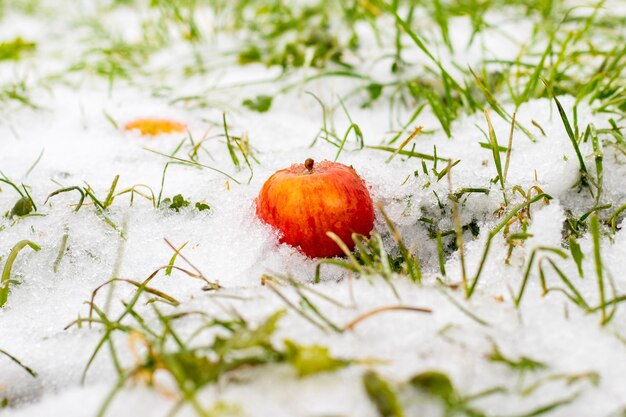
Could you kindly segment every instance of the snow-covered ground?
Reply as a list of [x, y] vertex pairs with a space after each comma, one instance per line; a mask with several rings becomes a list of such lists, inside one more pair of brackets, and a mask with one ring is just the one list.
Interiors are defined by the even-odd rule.
[[[9, 400], [0, 416], [94, 416], [119, 378], [107, 345], [99, 352], [81, 384], [81, 375], [104, 332], [101, 325], [65, 327], [78, 317], [87, 318], [92, 291], [115, 276], [141, 282], [173, 257], [172, 243], [206, 277], [224, 287], [216, 291], [203, 290], [204, 283], [176, 269], [167, 277], [162, 270], [149, 285], [180, 302], [176, 307], [158, 304], [165, 314], [200, 311], [207, 316], [176, 320], [176, 332], [186, 340], [210, 317], [225, 319], [235, 310], [254, 327], [278, 310], [287, 309], [272, 340], [280, 347], [287, 338], [303, 345], [326, 345], [334, 357], [362, 361], [342, 369], [301, 378], [285, 363], [239, 369], [202, 388], [196, 396], [208, 415], [287, 416], [379, 416], [363, 387], [362, 374], [372, 368], [397, 388], [407, 416], [442, 416], [442, 406], [434, 399], [399, 386], [417, 373], [435, 369], [448, 375], [460, 394], [467, 397], [493, 388], [499, 389], [470, 403], [489, 416], [545, 415], [615, 417], [626, 409], [626, 311], [621, 305], [608, 325], [600, 325], [600, 311], [585, 312], [558, 290], [543, 295], [536, 263], [542, 255], [553, 260], [592, 308], [600, 303], [593, 239], [587, 230], [578, 241], [583, 252], [582, 279], [563, 241], [565, 219], [578, 218], [595, 205], [587, 190], [574, 187], [580, 176], [578, 159], [553, 100], [533, 99], [520, 106], [516, 119], [536, 136], [534, 141], [515, 130], [507, 178], [508, 191], [517, 185], [525, 192], [536, 186], [553, 199], [532, 203], [527, 233], [533, 235], [511, 251], [502, 232], [494, 237], [475, 292], [468, 301], [459, 285], [462, 276], [459, 250], [446, 250], [444, 278], [439, 266], [437, 247], [423, 218], [434, 219], [438, 230], [454, 230], [447, 177], [422, 172], [422, 160], [368, 148], [361, 149], [351, 135], [337, 161], [356, 167], [421, 264], [423, 276], [421, 285], [399, 274], [390, 279], [397, 295], [382, 276], [360, 276], [323, 264], [321, 284], [313, 284], [318, 260], [308, 259], [293, 248], [278, 244], [278, 235], [254, 216], [254, 199], [271, 173], [307, 158], [334, 160], [338, 149], [320, 138], [310, 146], [323, 124], [322, 110], [315, 96], [336, 108], [334, 125], [341, 138], [349, 125], [337, 97], [346, 97], [364, 81], [337, 76], [302, 82], [317, 70], [306, 68], [276, 82], [254, 82], [275, 79], [281, 71], [258, 64], [240, 66], [232, 55], [241, 40], [236, 34], [215, 32], [199, 48], [181, 40], [156, 53], [142, 66], [147, 74], [115, 82], [79, 71], [54, 77], [84, 56], [94, 36], [77, 22], [100, 16], [106, 30], [130, 41], [138, 37], [143, 14], [123, 5], [105, 12], [87, 3], [48, 1], [35, 16], [9, 10], [0, 23], [0, 42], [20, 36], [37, 44], [37, 51], [17, 62], [0, 62], [2, 81], [24, 80], [37, 110], [9, 101], [0, 112], [0, 170], [12, 183], [25, 185], [37, 206], [36, 216], [0, 218], [0, 268], [16, 243], [30, 239], [42, 250], [22, 249], [12, 267], [9, 300], [0, 310], [0, 347], [37, 373], [35, 378], [8, 358], [0, 354], [0, 397]], [[453, 193], [464, 188], [489, 188], [490, 193], [469, 193], [459, 199], [460, 221], [480, 228], [477, 238], [465, 231], [464, 262], [470, 278], [476, 273], [490, 232], [515, 205], [524, 202], [519, 193], [509, 192], [510, 206], [497, 215], [503, 201], [491, 150], [480, 145], [488, 126], [481, 111], [458, 118], [448, 139], [430, 110], [423, 111], [393, 146], [397, 147], [418, 124], [431, 133], [416, 137], [414, 151], [459, 160], [450, 177]], [[470, 49], [464, 48], [471, 28], [467, 19], [453, 18], [451, 31], [456, 63], [476, 67], [483, 56], [514, 60], [534, 27], [526, 20], [510, 18], [490, 17], [499, 30], [486, 30]], [[131, 377], [110, 404], [107, 416], [165, 416], [181, 394], [164, 393], [172, 381], [158, 374], [156, 388]], [[384, 145], [416, 109], [409, 107], [390, 114], [389, 100], [381, 99], [364, 108], [365, 92], [345, 98], [352, 121], [360, 127], [366, 146]], [[400, 310], [382, 312], [341, 333], [313, 324], [292, 308], [301, 302], [294, 286], [262, 285], [263, 275], [291, 278], [316, 292], [307, 293], [323, 314], [340, 327], [374, 308], [400, 305], [432, 309], [431, 314]], [[601, 230], [601, 252], [607, 300], [626, 292], [626, 227]], [[601, 216], [602, 221], [626, 202], [626, 158], [616, 146], [603, 149], [603, 189], [600, 204], [613, 204]], [[99, 210], [88, 196], [80, 210], [75, 210], [80, 194], [75, 189], [46, 199], [53, 191], [72, 186], [89, 187], [101, 202], [118, 174], [117, 193], [131, 188], [167, 198], [180, 194], [192, 204], [178, 211], [155, 205], [139, 194], [121, 193], [106, 210]], [[367, 27], [358, 27], [363, 33], [359, 56], [347, 57], [380, 83], [391, 79], [389, 52], [393, 51], [393, 36], [380, 46]], [[146, 138], [120, 128], [137, 117], [163, 117], [186, 123], [189, 133]], [[100, 291], [95, 302], [114, 318], [134, 295], [135, 286], [118, 281], [113, 292]], [[242, 160], [240, 170], [234, 166], [223, 133], [223, 112], [232, 136], [247, 137], [254, 156], [251, 173]], [[113, 338], [122, 367], [132, 368], [146, 348], [129, 333], [119, 331]], [[596, 113], [585, 102], [578, 104], [578, 125], [607, 129], [615, 115]], [[568, 258], [539, 250], [519, 309], [514, 304], [530, 255], [539, 247], [560, 248]], [[260, 114], [241, 105], [243, 100], [261, 94], [275, 96], [270, 111]], [[0, 183], [0, 212], [9, 212], [19, 197], [11, 185]], [[511, 123], [490, 112], [499, 144], [506, 147]], [[379, 211], [375, 228], [394, 257], [399, 253]], [[145, 296], [135, 308], [150, 325], [158, 327], [158, 318]], [[185, 160], [197, 150], [197, 162], [225, 172], [171, 163], [173, 151]], [[406, 39], [405, 57], [418, 68], [425, 56]], [[592, 177], [596, 175], [592, 143], [579, 144]], [[543, 260], [548, 287], [566, 288], [552, 268]], [[209, 71], [185, 76], [183, 68], [193, 68], [199, 53]], [[212, 342], [214, 331], [190, 341], [191, 347]], [[544, 364], [533, 369], [517, 366], [524, 358]], [[558, 97], [570, 116], [575, 98]], [[174, 98], [201, 95], [204, 106]], [[199, 411], [186, 404], [178, 415], [195, 415]], [[207, 203], [211, 210], [197, 211], [195, 202]], [[616, 0], [614, 13], [624, 13], [623, 4]], [[295, 87], [277, 95], [279, 88], [294, 83]], [[511, 114], [516, 108], [503, 100], [504, 108]], [[175, 265], [191, 269], [180, 256]]]

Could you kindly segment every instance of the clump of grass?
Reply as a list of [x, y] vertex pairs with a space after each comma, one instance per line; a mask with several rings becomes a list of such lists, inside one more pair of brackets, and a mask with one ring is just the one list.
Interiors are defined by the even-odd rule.
[[114, 178], [106, 196], [103, 200], [99, 199], [95, 194], [94, 190], [87, 183], [84, 187], [72, 186], [59, 189], [49, 194], [44, 203], [45, 206], [51, 198], [61, 194], [73, 191], [77, 191], [80, 195], [79, 200], [75, 207], [75, 211], [78, 212], [83, 207], [85, 199], [89, 197], [99, 217], [101, 217], [106, 224], [114, 229], [122, 236], [124, 235], [120, 227], [107, 216], [107, 211], [114, 201], [116, 196], [115, 192], [119, 178], [118, 174]]
[[[160, 270], [175, 269], [185, 271], [179, 267], [170, 266], [160, 268], [142, 282], [117, 278], [102, 285], [95, 290], [89, 304], [93, 315], [75, 320], [67, 326], [97, 325], [103, 328], [104, 334], [92, 354], [83, 374], [84, 379], [90, 366], [103, 347], [108, 346], [114, 366], [118, 373], [118, 381], [102, 404], [98, 415], [103, 416], [118, 392], [129, 382], [141, 383], [161, 392], [166, 391], [155, 378], [156, 373], [167, 373], [174, 382], [175, 406], [171, 409], [172, 414], [186, 403], [200, 416], [205, 416], [207, 411], [198, 399], [198, 392], [208, 385], [213, 384], [240, 369], [282, 363], [290, 364], [300, 378], [323, 372], [333, 372], [358, 362], [351, 359], [334, 358], [326, 347], [319, 345], [302, 345], [292, 340], [285, 340], [280, 344], [275, 344], [273, 340], [280, 321], [286, 312], [280, 309], [256, 325], [251, 324], [232, 308], [225, 311], [227, 317], [217, 317], [201, 311], [174, 311], [166, 314], [158, 305], [163, 303], [175, 307], [179, 304], [170, 296], [148, 285]], [[115, 282], [124, 282], [133, 285], [136, 289], [130, 300], [123, 302], [123, 312], [115, 319], [110, 318], [96, 303], [98, 291]], [[127, 365], [121, 362], [113, 337], [120, 334], [128, 335], [134, 362]], [[183, 338], [177, 331], [177, 321], [196, 317], [199, 321], [197, 329], [188, 336]], [[138, 302], [146, 297], [155, 320], [146, 320]], [[204, 335], [211, 337], [212, 342], [199, 344], [193, 341]]]
[[[324, 68], [331, 64], [344, 67], [350, 67], [342, 59], [343, 51], [350, 48], [356, 41], [355, 37], [351, 38], [347, 43], [339, 38], [331, 28], [338, 21], [332, 17], [338, 12], [340, 13], [345, 6], [323, 0], [309, 5], [285, 7], [276, 3], [265, 5], [251, 3], [246, 14], [255, 16], [252, 18], [240, 19], [235, 23], [239, 26], [245, 26], [250, 37], [249, 44], [238, 53], [239, 64], [246, 64], [260, 62], [269, 66], [274, 65], [282, 67], [285, 71], [294, 68], [305, 67]], [[359, 15], [352, 13], [350, 17], [357, 19]], [[346, 20], [338, 22], [345, 24]]]
[[223, 112], [223, 125], [227, 148], [232, 161], [237, 170], [241, 170], [242, 165], [237, 155], [237, 149], [244, 160], [244, 161], [250, 173], [248, 180], [249, 185], [252, 180], [255, 173], [250, 160], [254, 160], [258, 163], [255, 159], [246, 134], [240, 137], [234, 137], [229, 135], [228, 126], [226, 120], [226, 114]]
[[316, 269], [315, 282], [320, 282], [321, 266], [327, 264], [336, 266], [357, 273], [362, 276], [381, 275], [392, 285], [390, 280], [395, 273], [406, 274], [413, 282], [421, 283], [422, 274], [419, 260], [405, 244], [400, 234], [379, 203], [378, 209], [381, 213], [394, 240], [400, 253], [398, 258], [391, 257], [385, 247], [381, 236], [373, 232], [368, 237], [358, 234], [353, 234], [352, 237], [357, 253], [352, 253], [345, 243], [334, 233], [329, 232], [328, 236], [335, 241], [347, 257], [347, 261], [336, 259], [325, 259], [319, 262]]
[[306, 92], [318, 102], [322, 110], [322, 126], [309, 147], [313, 147], [317, 142], [319, 138], [338, 149], [334, 160], [338, 160], [346, 145], [348, 139], [352, 132], [356, 145], [356, 150], [364, 149], [365, 145], [362, 132], [360, 126], [354, 122], [343, 100], [339, 97], [339, 104], [345, 115], [349, 123], [347, 128], [342, 137], [335, 128], [335, 115], [336, 107], [326, 105], [321, 99], [311, 92]]
[[473, 295], [481, 275], [483, 268], [488, 256], [492, 240], [508, 225], [512, 218], [516, 216], [521, 210], [529, 209], [532, 204], [541, 201], [548, 202], [552, 197], [544, 193], [541, 193], [513, 207], [508, 213], [496, 226], [488, 235], [479, 264], [478, 269], [466, 288], [466, 295], [469, 299]]
[[[403, 305], [392, 305], [380, 307], [370, 310], [358, 315], [347, 323], [341, 326], [330, 320], [324, 310], [313, 302], [313, 296], [334, 306], [344, 309], [348, 307], [334, 299], [314, 289], [288, 277], [280, 277], [264, 274], [262, 277], [262, 285], [266, 286], [272, 291], [291, 309], [317, 328], [325, 332], [329, 330], [336, 333], [342, 333], [346, 331], [353, 330], [358, 325], [367, 320], [382, 313], [395, 312], [410, 312], [424, 314], [428, 314], [432, 313], [432, 309], [422, 307]], [[279, 284], [282, 287], [291, 287], [294, 291], [298, 298], [298, 302], [293, 301], [278, 289]]]
[[[161, 206], [174, 211], [178, 212], [182, 209], [191, 205], [190, 201], [185, 199], [180, 193], [171, 198], [166, 198], [161, 201]], [[199, 211], [211, 210], [208, 204], [201, 202], [197, 202], [192, 206]]]
[[[530, 275], [532, 266], [535, 258], [538, 253], [555, 254], [563, 259], [567, 259], [567, 255], [561, 250], [557, 248], [545, 247], [541, 246], [533, 249], [530, 254], [522, 281], [518, 296], [515, 299], [515, 303], [516, 307], [519, 307]], [[543, 261], [543, 258], [537, 262], [538, 268], [540, 268]], [[540, 274], [544, 274], [541, 271]]]

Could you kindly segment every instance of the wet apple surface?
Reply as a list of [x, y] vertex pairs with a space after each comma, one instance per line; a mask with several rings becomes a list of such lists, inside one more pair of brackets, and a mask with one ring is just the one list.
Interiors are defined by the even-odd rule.
[[353, 168], [339, 163], [327, 161], [316, 163], [310, 158], [303, 164], [295, 164], [274, 174], [266, 181], [256, 201], [257, 216], [266, 223], [276, 228], [281, 234], [281, 242], [294, 246], [307, 256], [314, 257], [330, 257], [343, 254], [341, 248], [328, 236], [327, 232], [335, 233], [349, 248], [353, 249], [352, 233], [368, 235], [374, 225], [374, 212], [371, 198], [364, 182]]

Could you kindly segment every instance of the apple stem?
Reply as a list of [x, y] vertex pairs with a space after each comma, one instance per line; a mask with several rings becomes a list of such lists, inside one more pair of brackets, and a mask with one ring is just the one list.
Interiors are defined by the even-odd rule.
[[314, 160], [310, 158], [309, 158], [305, 161], [304, 165], [306, 169], [310, 172], [312, 172], [314, 165]]

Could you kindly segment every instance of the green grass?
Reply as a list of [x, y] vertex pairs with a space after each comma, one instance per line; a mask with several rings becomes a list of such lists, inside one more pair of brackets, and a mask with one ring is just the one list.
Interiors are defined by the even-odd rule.
[[[172, 297], [148, 285], [163, 269], [166, 273], [173, 268], [184, 271], [192, 278], [196, 275], [171, 265], [156, 270], [143, 282], [127, 279], [115, 278], [96, 288], [89, 302], [90, 310], [89, 317], [75, 319], [68, 327], [85, 325], [102, 327], [103, 335], [92, 354], [83, 374], [83, 381], [91, 365], [103, 348], [107, 347], [118, 374], [118, 381], [104, 401], [98, 413], [103, 417], [118, 392], [132, 381], [158, 390], [159, 386], [154, 379], [155, 372], [165, 372], [173, 378], [179, 399], [170, 411], [174, 413], [184, 403], [189, 404], [199, 417], [210, 415], [197, 398], [198, 392], [207, 385], [214, 384], [239, 369], [285, 363], [293, 366], [296, 377], [303, 378], [323, 372], [333, 372], [360, 362], [359, 360], [335, 358], [326, 347], [319, 345], [302, 345], [286, 338], [281, 344], [273, 342], [274, 334], [285, 311], [280, 310], [270, 315], [263, 321], [254, 326], [233, 309], [224, 316], [213, 316], [205, 312], [191, 311], [162, 312], [159, 304], [178, 306], [179, 302]], [[127, 283], [136, 288], [129, 301], [124, 301], [124, 311], [114, 319], [109, 317], [97, 303], [99, 291], [114, 283]], [[114, 339], [119, 334], [126, 334], [130, 339], [130, 343], [136, 362], [127, 366], [121, 363]], [[186, 337], [181, 337], [176, 330], [177, 321], [198, 315], [201, 320], [196, 330]], [[138, 309], [140, 300], [147, 298], [157, 322], [147, 322]], [[193, 341], [205, 332], [214, 334], [212, 342], [199, 345]], [[140, 347], [146, 353], [138, 354]]]
[[[246, 193], [266, 155], [256, 150], [237, 116], [246, 111], [270, 115], [282, 94], [316, 100], [321, 109], [320, 127], [310, 147], [329, 147], [336, 162], [356, 152], [382, 155], [389, 165], [406, 169], [406, 186], [428, 189], [419, 202], [414, 189], [406, 191], [410, 204], [420, 204], [421, 215], [407, 231], [395, 224], [384, 205], [377, 206], [380, 228], [368, 236], [353, 234], [354, 251], [330, 233], [346, 256], [318, 261], [313, 282], [322, 282], [328, 269], [341, 270], [351, 279], [383, 280], [398, 302], [352, 315], [342, 323], [328, 312], [330, 308], [352, 311], [314, 286], [278, 273], [260, 276], [267, 293], [279, 298], [289, 313], [280, 310], [253, 324], [233, 308], [218, 316], [184, 309], [184, 301], [160, 291], [155, 279], [161, 272], [173, 280], [183, 275], [197, 281], [208, 298], [223, 295], [223, 287], [196, 268], [183, 253], [187, 243], [172, 245], [165, 264], [143, 281], [115, 276], [92, 292], [89, 316], [77, 319], [71, 326], [99, 327], [101, 337], [82, 375], [84, 380], [95, 359], [106, 349], [119, 378], [99, 411], [103, 416], [118, 393], [133, 382], [159, 390], [153, 374], [163, 371], [172, 376], [178, 396], [173, 414], [187, 403], [200, 416], [214, 415], [198, 399], [199, 392], [244, 368], [288, 365], [294, 369], [294, 378], [339, 370], [350, 365], [373, 365], [365, 360], [334, 357], [328, 347], [274, 339], [284, 314], [293, 314], [325, 334], [339, 337], [381, 314], [417, 313], [428, 320], [433, 309], [403, 304], [398, 282], [406, 280], [426, 292], [434, 289], [482, 329], [496, 326], [475, 313], [474, 297], [480, 297], [487, 263], [502, 262], [516, 281], [509, 300], [523, 320], [528, 282], [538, 282], [541, 294], [559, 296], [566, 309], [577, 308], [609, 327], [625, 297], [616, 290], [602, 248], [616, 236], [626, 209], [624, 201], [613, 201], [607, 186], [613, 164], [626, 156], [625, 17], [610, 13], [602, 0], [573, 10], [562, 0], [414, 0], [312, 1], [306, 5], [286, 4], [277, 0], [117, 0], [96, 5], [101, 16], [126, 8], [143, 15], [137, 39], [129, 40], [106, 25], [99, 15], [80, 16], [74, 23], [82, 35], [75, 43], [77, 59], [61, 71], [5, 80], [0, 84], [0, 123], [10, 126], [16, 112], [47, 112], [38, 101], [57, 86], [77, 88], [96, 79], [105, 80], [112, 97], [124, 86], [188, 111], [222, 113], [204, 120], [221, 133], [198, 138], [189, 135], [166, 151], [146, 149], [165, 160], [158, 193], [145, 183], [122, 187], [116, 175], [107, 190], [94, 190], [89, 184], [61, 185], [38, 207], [25, 180], [43, 153], [18, 183], [3, 175], [0, 184], [11, 193], [4, 229], [46, 210], [49, 202], [68, 192], [77, 200], [70, 210], [88, 210], [124, 237], [125, 226], [113, 222], [110, 213], [124, 198], [146, 200], [153, 208], [177, 212], [187, 209], [207, 210], [220, 202], [193, 201], [181, 193], [163, 194], [171, 165], [203, 169]], [[528, 246], [533, 210], [552, 199], [537, 184], [526, 190], [507, 177], [517, 141], [549, 142], [554, 132], [524, 116], [538, 98], [552, 101], [554, 114], [575, 155], [579, 178], [566, 196], [580, 205], [569, 209], [560, 245]], [[473, 394], [462, 393], [449, 375], [437, 370], [426, 371], [400, 382], [369, 369], [363, 373], [363, 390], [380, 416], [407, 416], [403, 399], [419, 394], [440, 403], [448, 415], [486, 416], [472, 401], [492, 395], [530, 395], [549, 383], [569, 385], [600, 379], [593, 371], [573, 375], [550, 372], [550, 365], [527, 356], [507, 357], [493, 340], [492, 350], [485, 355], [486, 366], [505, 366], [510, 375], [537, 374], [537, 378], [513, 394], [498, 386]], [[463, 162], [441, 151], [440, 141], [453, 141], [464, 134], [476, 136], [493, 161], [493, 181], [455, 187], [457, 165]], [[35, 61], [47, 50], [20, 37], [0, 41], [0, 65], [12, 70]], [[470, 45], [487, 50], [494, 33], [508, 36], [518, 50], [515, 59], [485, 58], [469, 67], [454, 55]], [[522, 44], [491, 22], [498, 13], [533, 24], [531, 39]], [[262, 80], [220, 84], [221, 73], [240, 65], [252, 72], [261, 65], [278, 71]], [[389, 124], [385, 137], [367, 137], [358, 121], [361, 112], [387, 111]], [[0, 308], [8, 301], [13, 267], [24, 247], [40, 248], [26, 239], [13, 247], [3, 265]], [[35, 0], [0, 1], [0, 20], [10, 12], [49, 17]], [[350, 86], [347, 93], [323, 100], [306, 88], [330, 80]], [[491, 198], [501, 207], [495, 212], [472, 213], [475, 218], [465, 220], [469, 203], [476, 198]], [[553, 400], [514, 417], [542, 415], [571, 402], [574, 396]], [[61, 272], [70, 236], [66, 226], [50, 269]], [[239, 35], [240, 45], [209, 57], [219, 36]], [[182, 61], [157, 64], [152, 60], [175, 44], [184, 51]], [[486, 129], [459, 132], [460, 119], [485, 115]], [[466, 18], [473, 29], [460, 46], [453, 27], [455, 18]], [[468, 246], [476, 237], [484, 238], [476, 268], [470, 271]], [[201, 321], [190, 339], [179, 335], [179, 322], [193, 316]], [[136, 360], [131, 364], [121, 360], [119, 338], [128, 338]], [[212, 80], [194, 92], [177, 90], [177, 85], [194, 83], [199, 78]], [[493, 127], [492, 116], [510, 124], [508, 139]], [[200, 19], [205, 8], [212, 8], [217, 18], [210, 29]], [[407, 246], [407, 234], [417, 230], [427, 236], [415, 246]], [[492, 245], [500, 240], [508, 251], [503, 261], [494, 256]], [[216, 163], [208, 148], [217, 142], [225, 159]], [[113, 318], [109, 313], [110, 302], [122, 302], [124, 312]], [[382, 48], [374, 58], [362, 46], [373, 40]], [[447, 261], [458, 254], [461, 271], [452, 271]], [[388, 74], [382, 78], [370, 63], [388, 66]], [[214, 331], [209, 344], [197, 345], [195, 339]], [[114, 298], [126, 285], [131, 291], [131, 299]], [[34, 376], [34, 372], [8, 353], [0, 352]], [[591, 239], [591, 254], [584, 255], [582, 239]], [[432, 151], [421, 148], [421, 139], [434, 140]], [[105, 117], [117, 131], [120, 125], [103, 109]], [[587, 108], [598, 121], [586, 124]], [[438, 188], [447, 179], [447, 192]], [[423, 128], [427, 119], [437, 123]], [[107, 289], [106, 301], [98, 294]]]

